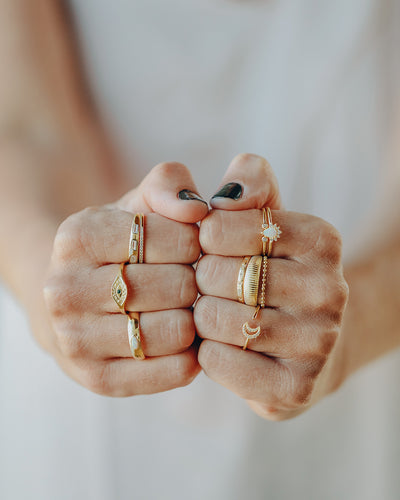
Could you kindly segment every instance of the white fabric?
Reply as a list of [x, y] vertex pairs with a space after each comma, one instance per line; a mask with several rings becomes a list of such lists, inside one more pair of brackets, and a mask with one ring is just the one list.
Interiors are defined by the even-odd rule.
[[[375, 210], [382, 173], [400, 158], [392, 153], [395, 113], [399, 100], [398, 28], [399, 10], [396, 0], [281, 1], [175, 0], [72, 1], [88, 76], [101, 113], [121, 153], [138, 181], [157, 162], [177, 159], [190, 167], [203, 195], [213, 194], [231, 158], [238, 152], [253, 152], [267, 157], [278, 176], [287, 209], [317, 214], [335, 224], [343, 234], [347, 255], [363, 221]], [[256, 417], [239, 398], [201, 375], [188, 387], [153, 396], [114, 400], [93, 395], [67, 378], [49, 357], [40, 351], [31, 338], [22, 312], [4, 290], [0, 302], [0, 498], [5, 500], [34, 499], [195, 499], [370, 500], [396, 500], [399, 496], [400, 431], [399, 351], [358, 372], [342, 389], [296, 420], [272, 424]]]

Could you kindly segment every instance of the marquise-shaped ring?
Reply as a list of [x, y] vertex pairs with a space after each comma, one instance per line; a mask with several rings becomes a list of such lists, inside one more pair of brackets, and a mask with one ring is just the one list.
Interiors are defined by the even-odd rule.
[[126, 263], [121, 263], [120, 268], [118, 274], [114, 280], [111, 289], [111, 294], [113, 299], [123, 314], [126, 314], [125, 304], [127, 299], [128, 291], [126, 283], [125, 284], [123, 273]]

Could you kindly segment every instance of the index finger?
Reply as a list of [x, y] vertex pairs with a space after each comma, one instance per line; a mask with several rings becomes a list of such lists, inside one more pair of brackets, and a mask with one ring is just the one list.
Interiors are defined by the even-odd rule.
[[[55, 239], [55, 253], [61, 256], [69, 262], [76, 260], [100, 266], [108, 264], [127, 262], [128, 261], [130, 233], [134, 214], [117, 209], [101, 207], [103, 208], [89, 208], [71, 216], [61, 224]], [[144, 229], [144, 262], [161, 264], [166, 263], [179, 263], [190, 264], [196, 261], [200, 253], [197, 225], [177, 222], [154, 213], [145, 214]]]
[[[212, 210], [206, 218], [200, 224], [200, 243], [203, 253], [226, 256], [262, 255], [262, 225], [263, 221], [262, 210], [253, 209], [240, 211]], [[317, 217], [300, 213], [277, 210], [272, 212], [272, 222], [280, 228], [281, 233], [278, 240], [273, 242], [271, 257], [288, 258], [295, 258], [308, 253], [318, 246], [322, 234], [330, 225]]]

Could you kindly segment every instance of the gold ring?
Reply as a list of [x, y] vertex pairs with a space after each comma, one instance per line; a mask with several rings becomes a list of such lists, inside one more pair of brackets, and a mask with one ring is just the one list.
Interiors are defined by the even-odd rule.
[[135, 214], [132, 222], [130, 235], [129, 246], [129, 251], [128, 260], [130, 264], [140, 263], [144, 263], [144, 215], [140, 213]]
[[244, 303], [244, 291], [243, 289], [244, 279], [247, 267], [251, 257], [247, 256], [243, 258], [243, 259], [239, 270], [237, 282], [237, 292], [238, 300], [240, 303]]
[[[263, 216], [262, 229], [261, 233], [262, 237], [262, 254], [270, 257], [272, 249], [272, 243], [278, 239], [282, 233], [279, 226], [272, 223], [272, 216], [271, 211], [269, 207], [262, 209]], [[268, 252], [267, 249], [267, 241], [268, 243]]]
[[125, 263], [121, 263], [120, 266], [119, 272], [117, 276], [113, 282], [111, 290], [112, 297], [118, 306], [120, 310], [123, 314], [126, 314], [125, 304], [127, 297], [127, 286], [124, 280], [123, 274]]
[[[249, 340], [257, 338], [260, 334], [261, 332], [261, 328], [262, 327], [258, 326], [254, 328], [250, 327], [249, 323], [247, 322], [242, 325], [242, 332], [246, 339], [245, 343], [242, 349], [246, 351]], [[261, 306], [257, 306], [252, 318], [254, 321], [257, 317]]]
[[134, 359], [141, 360], [145, 359], [145, 355], [144, 355], [141, 343], [139, 313], [130, 312], [128, 315], [128, 336], [130, 348], [132, 355]]
[[261, 270], [262, 256], [252, 256], [249, 262], [245, 273], [243, 286], [244, 296], [244, 301], [246, 305], [257, 306], [258, 302], [259, 279]]

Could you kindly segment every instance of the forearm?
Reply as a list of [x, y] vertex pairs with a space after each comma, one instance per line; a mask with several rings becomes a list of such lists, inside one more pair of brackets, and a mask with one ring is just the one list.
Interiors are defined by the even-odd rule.
[[88, 205], [99, 204], [109, 201], [120, 193], [120, 175], [95, 114], [88, 103], [71, 41], [71, 34], [57, 2], [50, 0], [40, 0], [34, 3], [27, 0], [0, 0], [0, 67], [9, 69], [1, 74], [0, 85], [0, 272], [2, 278], [23, 302], [27, 283], [32, 280], [30, 274], [40, 274], [49, 258], [52, 240], [57, 226], [67, 215]]
[[350, 265], [346, 268], [345, 276], [349, 284], [350, 293], [348, 306], [346, 310], [341, 342], [343, 348], [341, 352], [342, 357], [343, 379], [345, 379], [357, 369], [390, 351], [400, 346], [400, 241], [396, 240], [390, 243], [379, 252], [358, 263]]

